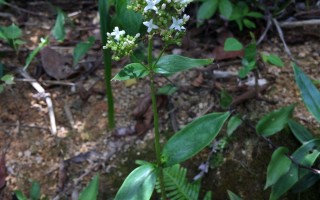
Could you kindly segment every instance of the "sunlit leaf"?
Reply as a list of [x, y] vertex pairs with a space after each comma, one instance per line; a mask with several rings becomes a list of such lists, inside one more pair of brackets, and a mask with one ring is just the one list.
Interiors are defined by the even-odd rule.
[[65, 21], [65, 17], [64, 13], [61, 9], [57, 9], [57, 16], [56, 21], [54, 27], [52, 31], [52, 33], [54, 37], [57, 41], [62, 42], [65, 38], [65, 26], [64, 28]]
[[278, 67], [284, 67], [284, 64], [282, 60], [279, 56], [272, 54], [270, 54], [262, 53], [262, 57], [264, 62], [268, 62], [270, 64], [274, 65]]
[[99, 175], [96, 175], [90, 182], [87, 187], [84, 188], [81, 192], [79, 196], [79, 200], [96, 200], [98, 195], [99, 183]]
[[179, 72], [190, 69], [196, 67], [207, 65], [212, 63], [214, 61], [211, 59], [195, 59], [181, 56], [177, 55], [169, 55], [161, 57], [156, 65], [155, 69], [154, 69], [156, 73], [163, 74], [172, 74], [178, 72]]
[[230, 200], [242, 200], [240, 197], [231, 191], [229, 190], [227, 190], [228, 195]]
[[220, 0], [219, 3], [219, 10], [221, 14], [222, 15], [226, 18], [228, 19], [231, 15], [233, 10], [233, 6], [231, 2], [228, 0]]
[[256, 126], [256, 130], [258, 134], [265, 136], [265, 137], [270, 136], [278, 132], [284, 128], [293, 112], [294, 106], [295, 105], [289, 105], [291, 106], [284, 107], [280, 109], [276, 110], [273, 111], [267, 114], [261, 119], [260, 120]]
[[151, 196], [155, 186], [156, 180], [156, 174], [155, 170], [153, 166], [149, 164], [145, 165], [143, 165], [137, 168], [128, 175], [128, 176], [123, 183], [116, 195], [115, 200], [123, 200], [127, 199], [134, 200], [149, 200]]
[[227, 38], [224, 44], [224, 50], [227, 51], [238, 51], [243, 49], [243, 46], [237, 39], [233, 38]]
[[315, 138], [313, 136], [306, 128], [295, 121], [294, 120], [290, 120], [289, 119], [288, 124], [292, 132], [297, 139], [302, 143], [308, 142], [309, 141]]
[[146, 68], [146, 67], [139, 63], [133, 63], [126, 65], [120, 72], [116, 74], [114, 78], [111, 80], [126, 80], [136, 78], [141, 78], [146, 76], [150, 73]]
[[265, 189], [266, 189], [270, 186], [276, 183], [282, 176], [288, 172], [291, 166], [291, 161], [287, 156], [286, 158], [285, 154], [288, 153], [288, 149], [284, 147], [279, 147], [273, 152], [271, 160], [269, 163], [267, 171], [267, 177], [266, 184], [264, 188]]
[[228, 136], [231, 136], [236, 129], [242, 124], [242, 122], [241, 117], [240, 119], [238, 115], [234, 115], [236, 116], [232, 116], [228, 122], [227, 127], [227, 132]]
[[296, 82], [301, 92], [301, 94], [303, 101], [305, 105], [309, 111], [316, 119], [316, 120], [320, 122], [320, 93], [319, 91], [312, 82], [301, 70], [294, 62], [293, 66], [295, 77]]
[[38, 200], [40, 199], [41, 191], [41, 187], [39, 183], [37, 182], [32, 182], [32, 185], [30, 191], [30, 196], [31, 200]]
[[73, 65], [77, 65], [81, 58], [87, 53], [94, 43], [95, 39], [94, 37], [89, 37], [87, 41], [85, 42], [81, 42], [77, 44], [74, 50], [73, 55]]
[[223, 125], [230, 115], [229, 111], [224, 113], [214, 113], [203, 116], [195, 120], [186, 126], [181, 130], [173, 135], [165, 145], [164, 144], [162, 155], [162, 160], [165, 166], [171, 166], [182, 162], [194, 156], [195, 155], [208, 145], [210, 144], [220, 131]]

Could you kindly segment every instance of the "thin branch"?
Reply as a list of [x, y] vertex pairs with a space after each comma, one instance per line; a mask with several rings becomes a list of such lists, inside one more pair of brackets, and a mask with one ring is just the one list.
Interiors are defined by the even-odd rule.
[[320, 19], [311, 19], [313, 20], [308, 20], [294, 21], [290, 21], [280, 22], [279, 25], [280, 27], [285, 28], [291, 28], [305, 26], [313, 26], [320, 25]]
[[[42, 86], [36, 81], [34, 81], [30, 83], [38, 92], [40, 96], [45, 98], [48, 108], [49, 120], [50, 118], [51, 132], [54, 136], [55, 135], [57, 134], [57, 130], [55, 116], [53, 106], [53, 104], [49, 93], [46, 93], [46, 92]], [[20, 75], [27, 79], [33, 79], [26, 71], [19, 67], [16, 70]]]

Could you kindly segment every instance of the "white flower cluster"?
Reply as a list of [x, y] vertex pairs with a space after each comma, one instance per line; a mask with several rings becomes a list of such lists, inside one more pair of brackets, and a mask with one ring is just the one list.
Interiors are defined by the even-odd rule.
[[[171, 30], [183, 31], [185, 28], [183, 25], [189, 20], [189, 15], [184, 14], [182, 18], [178, 18], [177, 16], [178, 16], [183, 12], [185, 8], [192, 0], [145, 0], [146, 5], [145, 6], [143, 10], [143, 14], [148, 18], [149, 18], [149, 13], [155, 12], [156, 17], [155, 15], [151, 16], [152, 18], [147, 21], [143, 22], [143, 23], [147, 28], [147, 32], [149, 33], [154, 29], [159, 29], [159, 26], [153, 22], [153, 19], [157, 17], [162, 18], [164, 18], [163, 14], [167, 13], [172, 14], [171, 19], [172, 19], [171, 24], [169, 28]], [[167, 20], [162, 20], [167, 23], [168, 23]], [[163, 23], [160, 22], [161, 26]], [[175, 11], [175, 13], [172, 12], [173, 11]]]
[[139, 33], [135, 36], [125, 35], [125, 31], [124, 30], [120, 30], [119, 27], [115, 27], [112, 33], [107, 33], [107, 43], [104, 47], [103, 45], [103, 49], [111, 49], [113, 52], [112, 59], [117, 60], [118, 60], [122, 57], [131, 54], [134, 48], [136, 48], [137, 44], [136, 43], [136, 39], [141, 36], [140, 35]]

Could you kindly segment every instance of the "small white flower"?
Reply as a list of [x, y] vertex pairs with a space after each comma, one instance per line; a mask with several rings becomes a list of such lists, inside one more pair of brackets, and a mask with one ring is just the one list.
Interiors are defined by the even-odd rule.
[[157, 14], [158, 12], [158, 7], [157, 9], [156, 4], [157, 4], [161, 1], [159, 0], [146, 0], [147, 4], [148, 5], [144, 8], [144, 12], [147, 12], [149, 10], [154, 10]]
[[183, 22], [183, 20], [181, 19], [177, 19], [173, 17], [172, 18], [173, 22], [171, 26], [168, 28], [173, 29], [180, 31], [183, 29], [184, 29], [186, 28], [182, 26]]
[[183, 17], [183, 21], [186, 22], [190, 19], [190, 16], [186, 14], [184, 14]]
[[162, 10], [165, 10], [166, 6], [167, 5], [163, 3], [161, 7]]
[[149, 28], [147, 30], [148, 33], [151, 32], [152, 29], [158, 29], [158, 26], [153, 24], [153, 19], [151, 19], [148, 21], [142, 23]]
[[120, 27], [115, 27], [113, 31], [110, 35], [114, 36], [117, 41], [119, 41], [120, 37], [120, 36], [125, 34], [125, 31], [124, 30], [120, 31], [119, 28]]

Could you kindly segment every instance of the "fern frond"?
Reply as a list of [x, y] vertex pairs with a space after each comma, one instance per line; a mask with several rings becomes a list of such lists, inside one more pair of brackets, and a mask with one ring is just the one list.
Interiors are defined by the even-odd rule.
[[[171, 200], [197, 200], [198, 198], [199, 193], [200, 189], [200, 182], [193, 183], [189, 183], [186, 177], [187, 169], [183, 168], [178, 164], [168, 168], [165, 168], [163, 173], [164, 175], [164, 181], [165, 191], [167, 195], [167, 198]], [[159, 194], [160, 192], [160, 185], [158, 180], [156, 184], [156, 189]]]

